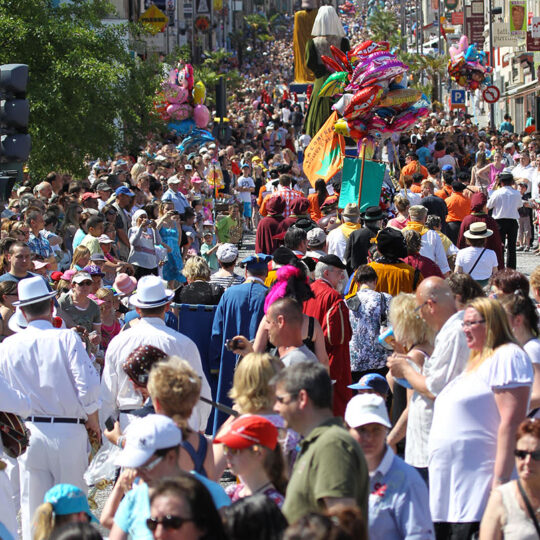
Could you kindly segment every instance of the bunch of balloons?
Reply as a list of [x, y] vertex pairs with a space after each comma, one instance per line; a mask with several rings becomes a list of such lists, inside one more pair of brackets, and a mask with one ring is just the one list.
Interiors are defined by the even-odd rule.
[[409, 68], [390, 51], [388, 42], [365, 41], [346, 53], [331, 45], [332, 58], [323, 55], [322, 59], [328, 69], [334, 72], [327, 79], [320, 90], [319, 95], [324, 97], [341, 96], [333, 108], [341, 117], [333, 127], [336, 132], [374, 147], [374, 140], [384, 140], [393, 134], [405, 131], [429, 112], [431, 104], [429, 99], [419, 90], [407, 88], [402, 83], [405, 74]]
[[492, 68], [486, 65], [486, 56], [484, 51], [478, 51], [475, 44], [469, 45], [467, 36], [462, 36], [459, 41], [457, 47], [452, 45], [449, 49], [450, 59], [448, 65], [448, 72], [451, 79], [455, 81], [458, 85], [472, 91], [482, 88], [490, 84]]
[[201, 81], [194, 83], [193, 68], [190, 64], [179, 64], [177, 68], [170, 71], [167, 78], [162, 84], [162, 88], [158, 96], [156, 107], [164, 120], [168, 122], [168, 128], [173, 132], [184, 135], [190, 133], [195, 127], [203, 129], [208, 125], [210, 118], [210, 112], [204, 104], [206, 96], [206, 88]]

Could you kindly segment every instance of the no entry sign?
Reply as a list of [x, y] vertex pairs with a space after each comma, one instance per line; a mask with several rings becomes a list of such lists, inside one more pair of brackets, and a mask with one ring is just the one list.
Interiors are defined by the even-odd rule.
[[500, 90], [495, 86], [491, 85], [486, 88], [483, 92], [483, 97], [486, 102], [491, 104], [497, 102], [500, 98]]

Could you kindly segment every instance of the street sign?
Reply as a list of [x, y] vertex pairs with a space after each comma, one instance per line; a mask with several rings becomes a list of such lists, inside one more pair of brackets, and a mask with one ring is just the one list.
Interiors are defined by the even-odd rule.
[[483, 92], [483, 97], [486, 102], [490, 104], [492, 104], [496, 102], [500, 99], [500, 90], [495, 86], [491, 85], [486, 88]]
[[210, 4], [209, 0], [197, 0], [196, 9], [196, 13], [199, 14], [210, 14]]
[[465, 6], [466, 13], [465, 22], [465, 35], [467, 35], [469, 43], [476, 43], [479, 50], [483, 48], [484, 41], [485, 39], [483, 34], [485, 25], [484, 14], [484, 0], [471, 0], [470, 5]]
[[492, 29], [493, 47], [514, 47], [516, 43], [516, 38], [511, 35], [508, 23], [500, 22], [494, 22], [492, 25]]
[[169, 18], [158, 8], [154, 5], [152, 5], [140, 16], [139, 21], [146, 25], [152, 34], [156, 34], [163, 31], [166, 27], [169, 22]]
[[466, 106], [465, 102], [466, 100], [466, 91], [463, 89], [452, 89], [450, 95], [450, 105], [452, 109], [460, 108], [465, 110]]
[[540, 17], [532, 17], [531, 22], [531, 37], [534, 38], [540, 38]]

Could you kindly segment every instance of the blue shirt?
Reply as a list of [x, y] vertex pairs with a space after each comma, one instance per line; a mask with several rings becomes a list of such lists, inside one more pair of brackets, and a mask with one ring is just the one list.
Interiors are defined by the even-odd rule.
[[[153, 540], [154, 537], [146, 525], [146, 521], [150, 516], [149, 488], [146, 483], [141, 482], [127, 493], [121, 502], [114, 516], [114, 522], [121, 530], [130, 535], [130, 537], [139, 540]], [[223, 488], [218, 484], [191, 470], [191, 474], [197, 478], [209, 491], [217, 509], [231, 505], [231, 500]]]
[[162, 201], [171, 201], [174, 205], [175, 210], [184, 215], [186, 207], [187, 208], [191, 206], [185, 197], [180, 191], [176, 192], [169, 188], [162, 196]]
[[501, 123], [500, 129], [501, 133], [502, 131], [506, 131], [510, 133], [514, 133], [514, 126], [510, 123], [511, 122], [505, 121]]
[[369, 523], [369, 540], [399, 540], [403, 539], [426, 540], [434, 540], [435, 536], [429, 508], [429, 499], [427, 486], [417, 471], [394, 454], [392, 450], [388, 447], [382, 461], [374, 472], [370, 472]]
[[421, 165], [426, 166], [428, 162], [428, 161], [431, 157], [431, 153], [429, 149], [425, 146], [422, 146], [416, 150], [416, 154]]
[[44, 259], [46, 259], [53, 256], [53, 251], [48, 240], [40, 233], [36, 236], [32, 233], [30, 233], [28, 242], [27, 243], [32, 253], [33, 253]]

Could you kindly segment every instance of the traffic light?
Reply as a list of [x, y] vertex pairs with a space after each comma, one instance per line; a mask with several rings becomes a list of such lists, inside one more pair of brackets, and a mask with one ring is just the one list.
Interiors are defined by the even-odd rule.
[[[29, 115], [29, 102], [25, 99], [28, 77], [28, 66], [24, 64], [7, 64], [0, 67], [0, 163], [23, 162], [28, 159], [31, 148], [31, 138], [27, 131]], [[0, 169], [6, 168], [0, 165]]]

